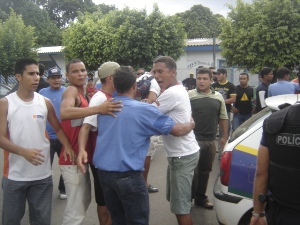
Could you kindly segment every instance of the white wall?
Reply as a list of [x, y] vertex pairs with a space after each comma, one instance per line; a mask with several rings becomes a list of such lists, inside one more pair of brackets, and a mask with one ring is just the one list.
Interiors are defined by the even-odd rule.
[[[180, 82], [181, 81], [188, 77], [190, 73], [194, 73], [195, 77], [196, 75], [196, 69], [200, 66], [208, 67], [213, 66], [213, 52], [211, 51], [188, 51], [176, 62], [177, 64], [177, 78]], [[226, 68], [228, 73], [227, 72], [227, 77], [230, 82], [234, 83], [234, 85], [238, 85], [239, 83], [239, 74], [244, 71], [234, 68]], [[258, 85], [259, 82], [257, 74], [253, 74], [248, 73], [250, 78], [249, 83], [250, 86], [254, 86]], [[225, 60], [226, 59], [222, 58], [221, 52], [216, 52], [216, 58], [215, 67], [216, 69], [220, 67], [220, 65], [219, 61], [221, 60]]]
[[[211, 51], [190, 51], [185, 54], [176, 62], [177, 64], [177, 79], [181, 81], [188, 77], [190, 73], [194, 73], [195, 76], [196, 74], [196, 69], [200, 66], [208, 67], [213, 66], [213, 52]], [[218, 67], [218, 60], [223, 58], [222, 57], [221, 55], [218, 51], [216, 54], [216, 67]]]

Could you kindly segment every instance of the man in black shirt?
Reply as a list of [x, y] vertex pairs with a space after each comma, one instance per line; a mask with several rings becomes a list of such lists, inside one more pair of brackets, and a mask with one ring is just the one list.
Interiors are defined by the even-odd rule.
[[273, 72], [271, 68], [266, 67], [262, 69], [259, 75], [261, 79], [261, 83], [259, 85], [256, 90], [256, 105], [255, 112], [257, 113], [266, 107], [265, 100], [268, 96], [268, 88], [273, 79]]
[[196, 85], [196, 79], [192, 77], [195, 75], [192, 73], [190, 73], [190, 77], [183, 80], [182, 83], [184, 87], [186, 87], [187, 90], [190, 90], [195, 89]]
[[232, 127], [233, 131], [236, 129], [244, 122], [252, 116], [252, 112], [253, 106], [252, 108], [253, 92], [253, 88], [249, 87], [248, 83], [249, 79], [249, 75], [246, 73], [242, 73], [239, 75], [239, 79], [240, 85], [236, 85], [236, 100], [232, 108], [233, 116], [233, 120]]

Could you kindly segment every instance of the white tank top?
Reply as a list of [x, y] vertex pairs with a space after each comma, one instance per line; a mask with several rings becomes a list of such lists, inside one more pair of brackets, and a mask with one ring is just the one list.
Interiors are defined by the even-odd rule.
[[21, 146], [27, 149], [40, 149], [45, 156], [43, 165], [34, 166], [23, 157], [4, 150], [4, 176], [11, 180], [20, 181], [29, 181], [40, 180], [51, 176], [50, 151], [50, 143], [47, 137], [46, 129], [46, 125], [48, 110], [43, 96], [35, 92], [33, 100], [30, 102], [23, 102], [18, 96], [16, 92], [6, 96], [8, 103], [8, 112], [7, 116], [8, 126], [8, 137], [15, 145]]

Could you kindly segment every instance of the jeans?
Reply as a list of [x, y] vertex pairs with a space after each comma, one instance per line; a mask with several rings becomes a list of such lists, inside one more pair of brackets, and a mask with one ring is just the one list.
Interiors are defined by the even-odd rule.
[[251, 113], [243, 115], [238, 113], [234, 113], [233, 116], [233, 122], [232, 127], [233, 131], [237, 129], [240, 125], [250, 118], [252, 115]]
[[[50, 139], [50, 156], [51, 166], [52, 166], [55, 153], [57, 153], [58, 157], [59, 157], [61, 152], [62, 146], [62, 145], [58, 139]], [[58, 188], [61, 194], [62, 193], [66, 193], [65, 188], [65, 187], [62, 175], [60, 175], [59, 185]]]
[[141, 171], [113, 172], [98, 170], [98, 174], [100, 182], [102, 186], [106, 203], [111, 215], [112, 221], [112, 225], [149, 225], [149, 196], [145, 181]]
[[51, 215], [52, 197], [53, 187], [52, 180], [52, 176], [49, 177], [41, 180], [29, 181], [14, 181], [7, 178], [3, 177], [2, 181], [3, 195], [2, 220], [2, 225], [19, 225], [24, 215], [26, 206], [26, 199], [29, 207], [29, 212], [30, 224], [39, 225], [51, 225]]

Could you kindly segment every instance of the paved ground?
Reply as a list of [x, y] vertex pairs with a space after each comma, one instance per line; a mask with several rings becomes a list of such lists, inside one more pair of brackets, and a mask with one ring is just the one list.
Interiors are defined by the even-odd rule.
[[[163, 145], [159, 145], [158, 151], [155, 153], [153, 161], [151, 163], [151, 167], [149, 175], [149, 182], [155, 187], [159, 188], [159, 192], [150, 194], [150, 225], [176, 225], [177, 223], [175, 216], [170, 212], [169, 205], [165, 197], [165, 182], [167, 162]], [[60, 200], [58, 196], [59, 194], [57, 189], [59, 177], [60, 174], [56, 159], [53, 164], [53, 174], [54, 188], [52, 208], [52, 225], [60, 225], [62, 221], [62, 217], [66, 202], [65, 200]], [[215, 210], [207, 210], [197, 206], [192, 206], [191, 212], [194, 224], [195, 225], [216, 225], [218, 224], [215, 213]], [[88, 209], [86, 219], [85, 217], [84, 225], [99, 225], [96, 213], [96, 205], [94, 200], [94, 196], [92, 196], [92, 202]], [[208, 195], [213, 202], [213, 184], [219, 172], [219, 162], [216, 157], [214, 164], [214, 168], [211, 174], [208, 189]], [[23, 219], [21, 225], [29, 225], [28, 218], [28, 207]], [[0, 158], [0, 165], [2, 169], [3, 160]], [[2, 191], [0, 188], [0, 198], [2, 198]], [[0, 201], [0, 208], [2, 211], [2, 201]]]

